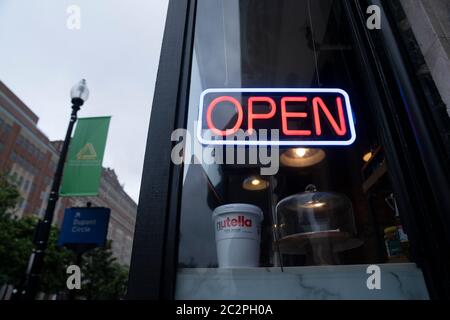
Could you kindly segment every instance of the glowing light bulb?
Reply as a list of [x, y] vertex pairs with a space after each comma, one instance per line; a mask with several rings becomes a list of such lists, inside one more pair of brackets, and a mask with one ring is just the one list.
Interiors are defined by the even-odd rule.
[[269, 186], [269, 182], [263, 179], [259, 176], [250, 176], [243, 181], [242, 185], [243, 189], [250, 191], [260, 191], [265, 190]]
[[373, 153], [371, 152], [366, 153], [363, 157], [363, 161], [365, 162], [369, 162], [373, 156]]
[[257, 186], [261, 183], [261, 181], [257, 179], [253, 179], [251, 182], [252, 185]]
[[307, 151], [307, 149], [303, 148], [298, 148], [294, 150], [296, 156], [300, 158], [302, 158], [306, 155]]

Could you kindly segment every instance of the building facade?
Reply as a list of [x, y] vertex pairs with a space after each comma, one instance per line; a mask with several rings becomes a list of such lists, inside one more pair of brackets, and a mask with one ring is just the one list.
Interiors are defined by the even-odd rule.
[[[7, 174], [19, 189], [21, 197], [17, 206], [12, 213], [18, 218], [30, 215], [35, 215], [42, 218], [45, 211], [48, 196], [59, 155], [59, 151], [62, 146], [62, 141], [50, 141], [37, 126], [39, 118], [0, 80], [0, 173]], [[58, 201], [53, 222], [55, 226], [60, 226], [63, 220], [64, 209], [69, 207], [86, 206], [89, 201], [92, 206], [107, 207], [111, 209], [110, 223], [108, 229], [108, 239], [112, 241], [112, 250], [114, 255], [122, 265], [129, 265], [130, 261], [136, 211], [137, 205], [125, 191], [113, 169], [103, 168], [100, 182], [99, 195], [94, 197], [61, 197]]]
[[401, 6], [397, 14], [404, 19], [399, 19], [399, 23], [403, 23], [403, 30], [407, 33], [414, 36], [413, 42], [416, 42], [419, 47], [423, 59], [421, 62], [426, 64], [426, 69], [429, 73], [439, 92], [443, 103], [450, 115], [450, 90], [449, 86], [450, 72], [450, 2], [445, 0], [400, 0]]
[[21, 199], [14, 213], [17, 217], [21, 217], [25, 215], [35, 215], [42, 217], [44, 213], [46, 202], [46, 196], [48, 193], [58, 159], [58, 153], [49, 140], [37, 127], [38, 117], [0, 80], [0, 172], [10, 175], [15, 182], [21, 193]]

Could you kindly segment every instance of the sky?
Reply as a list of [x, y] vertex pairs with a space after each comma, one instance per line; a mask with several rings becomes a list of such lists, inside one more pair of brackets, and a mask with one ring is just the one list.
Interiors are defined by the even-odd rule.
[[[126, 191], [134, 200], [138, 199], [149, 120], [167, 9], [168, 0], [0, 0], [0, 78], [39, 118], [38, 127], [52, 140], [63, 140], [70, 116], [70, 88], [84, 77], [90, 90], [90, 97], [78, 113], [79, 117], [112, 116], [103, 165], [114, 169]], [[80, 29], [69, 29], [66, 21], [73, 22], [73, 12], [66, 12], [71, 5], [76, 5], [80, 10]]]

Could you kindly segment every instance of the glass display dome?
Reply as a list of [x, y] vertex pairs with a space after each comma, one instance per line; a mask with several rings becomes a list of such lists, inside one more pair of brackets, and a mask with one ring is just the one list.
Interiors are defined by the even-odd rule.
[[[356, 238], [356, 229], [354, 219], [352, 203], [345, 195], [339, 193], [327, 192], [318, 192], [314, 185], [309, 185], [306, 189], [304, 193], [297, 194], [284, 199], [279, 202], [276, 208], [277, 218], [276, 230], [279, 239], [277, 243], [279, 251], [284, 254], [310, 254], [318, 259], [314, 259], [317, 264], [334, 264], [335, 259], [331, 254], [352, 249], [362, 245], [362, 241]], [[316, 256], [319, 252], [321, 256]]]

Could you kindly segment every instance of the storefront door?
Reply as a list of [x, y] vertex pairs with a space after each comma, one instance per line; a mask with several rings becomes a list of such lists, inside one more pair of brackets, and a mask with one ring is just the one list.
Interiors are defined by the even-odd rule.
[[[448, 248], [444, 227], [435, 225], [440, 208], [430, 196], [431, 190], [420, 190], [432, 184], [422, 172], [410, 173], [427, 165], [419, 154], [408, 106], [402, 98], [401, 85], [395, 78], [387, 62], [375, 60], [385, 51], [371, 48], [375, 41], [365, 28], [360, 15], [363, 2], [328, 0], [313, 1], [200, 0], [172, 3], [168, 22], [155, 99], [139, 206], [129, 290], [130, 298], [221, 299], [425, 299], [446, 295], [447, 283], [436, 284], [439, 271], [445, 268], [446, 258], [431, 248], [430, 230], [436, 230], [441, 248]], [[161, 85], [176, 73], [171, 84]], [[172, 66], [164, 68], [172, 56]]]

